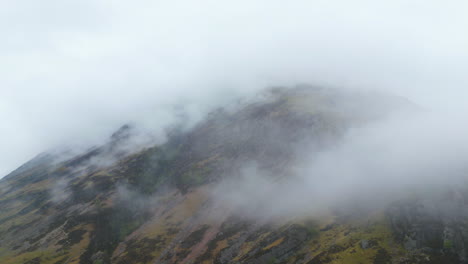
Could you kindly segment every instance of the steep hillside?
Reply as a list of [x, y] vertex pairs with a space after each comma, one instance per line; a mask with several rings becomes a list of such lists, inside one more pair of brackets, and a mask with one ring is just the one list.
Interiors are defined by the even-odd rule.
[[[302, 159], [304, 153], [314, 153], [331, 147], [339, 142], [348, 129], [362, 125], [387, 115], [392, 109], [410, 106], [404, 99], [379, 95], [355, 94], [304, 86], [291, 89], [278, 88], [270, 90], [262, 97], [228, 109], [217, 109], [189, 131], [172, 129], [166, 143], [136, 149], [132, 148], [132, 127], [124, 126], [104, 144], [79, 155], [67, 158], [62, 154], [41, 154], [4, 178], [0, 182], [0, 263], [40, 263], [49, 264], [70, 263], [117, 264], [140, 263], [364, 263], [462, 263], [467, 261], [466, 242], [468, 237], [467, 210], [468, 193], [462, 190], [442, 192], [439, 196], [427, 198], [424, 192], [392, 204], [386, 208], [367, 210], [332, 208], [320, 214], [253, 217], [248, 210], [264, 213], [264, 208], [233, 208], [231, 203], [223, 203], [213, 191], [218, 189], [221, 183], [240, 181], [244, 170], [253, 164], [258, 172], [268, 176], [268, 181], [279, 182], [289, 177], [296, 163]], [[448, 206], [458, 214], [449, 214], [443, 210]], [[264, 187], [260, 185], [255, 187], [259, 192]]]

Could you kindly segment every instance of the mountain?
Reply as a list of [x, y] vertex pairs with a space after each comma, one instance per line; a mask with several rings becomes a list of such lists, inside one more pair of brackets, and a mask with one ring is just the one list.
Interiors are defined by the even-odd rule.
[[[462, 188], [416, 193], [377, 208], [365, 208], [350, 206], [332, 206], [322, 211], [308, 211], [307, 204], [300, 203], [301, 214], [282, 205], [289, 195], [271, 187], [287, 185], [297, 172], [298, 164], [307, 163], [314, 155], [339, 144], [349, 130], [382, 119], [396, 109], [414, 108], [406, 99], [387, 95], [351, 92], [319, 88], [304, 85], [293, 88], [271, 88], [260, 96], [233, 106], [215, 110], [194, 127], [183, 129], [176, 126], [169, 130], [167, 141], [161, 144], [135, 144], [136, 128], [126, 125], [114, 133], [107, 142], [78, 154], [59, 152], [41, 154], [0, 180], [0, 263], [47, 264], [74, 263], [90, 264], [171, 263], [387, 263], [467, 263], [468, 257], [465, 246], [468, 241], [467, 209], [468, 191]], [[311, 203], [321, 204], [320, 200]]]

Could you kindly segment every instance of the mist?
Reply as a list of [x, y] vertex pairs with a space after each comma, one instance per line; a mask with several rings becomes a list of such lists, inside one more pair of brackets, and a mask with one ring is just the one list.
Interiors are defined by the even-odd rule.
[[[419, 109], [398, 111], [372, 122], [349, 128], [342, 138], [337, 139], [336, 143], [323, 149], [307, 148], [296, 149], [299, 159], [294, 160], [287, 177], [279, 178], [268, 170], [262, 169], [254, 162], [245, 164], [239, 176], [217, 184], [212, 193], [212, 198], [218, 202], [218, 206], [232, 209], [234, 213], [257, 220], [273, 220], [295, 217], [320, 216], [334, 210], [343, 210], [356, 213], [360, 210], [368, 210], [383, 209], [395, 202], [416, 197], [432, 199], [455, 192], [457, 196], [467, 186], [468, 126], [463, 122], [464, 116], [443, 114]], [[450, 209], [450, 213], [455, 213], [459, 207]], [[433, 203], [438, 200], [429, 200]]]
[[[467, 94], [468, 36], [464, 34], [468, 21], [465, 15], [468, 5], [465, 1], [395, 1], [384, 3], [372, 1], [254, 1], [219, 2], [213, 1], [132, 1], [77, 1], [67, 2], [47, 0], [40, 3], [33, 1], [21, 1], [0, 4], [0, 27], [4, 41], [0, 42], [0, 117], [2, 121], [0, 127], [0, 176], [5, 175], [38, 153], [64, 144], [91, 145], [101, 142], [123, 124], [132, 122], [149, 131], [162, 143], [165, 139], [165, 128], [183, 119], [183, 123], [194, 124], [213, 108], [253, 95], [268, 86], [307, 83], [338, 87], [342, 89], [384, 91], [405, 97], [428, 111], [425, 117], [397, 117], [350, 132], [342, 146], [314, 158], [314, 165], [303, 169], [302, 175], [325, 174], [331, 183], [337, 176], [340, 182], [368, 186], [374, 181], [391, 184], [413, 184], [420, 180], [406, 175], [426, 175], [432, 181], [443, 181], [446, 170], [462, 170], [463, 156], [466, 152], [466, 128], [463, 124]], [[346, 193], [340, 186], [324, 181], [324, 189], [331, 188], [328, 194]], [[338, 167], [329, 165], [335, 159], [345, 163]]]

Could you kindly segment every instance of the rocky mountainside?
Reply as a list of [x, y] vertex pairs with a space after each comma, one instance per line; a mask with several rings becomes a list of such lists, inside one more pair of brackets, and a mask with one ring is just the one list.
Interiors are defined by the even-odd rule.
[[[265, 208], [264, 204], [254, 200], [245, 202], [223, 202], [224, 196], [218, 191], [245, 178], [245, 170], [254, 164], [255, 172], [267, 175], [267, 180], [280, 183], [288, 178], [305, 153], [319, 152], [338, 144], [348, 130], [383, 117], [396, 107], [409, 107], [409, 103], [398, 97], [343, 92], [303, 86], [292, 89], [272, 88], [263, 97], [229, 109], [217, 109], [190, 130], [171, 129], [165, 144], [148, 145], [143, 148], [132, 148], [132, 127], [124, 126], [104, 144], [74, 156], [46, 153], [39, 155], [2, 179], [0, 183], [0, 263], [46, 264], [75, 263], [89, 264], [172, 263], [308, 263], [467, 263], [468, 257], [465, 245], [468, 241], [468, 191], [463, 189], [448, 189], [429, 196], [423, 191], [378, 209], [332, 208], [320, 214], [280, 215], [268, 214], [275, 208]], [[261, 183], [248, 189], [260, 193], [265, 186]], [[283, 193], [276, 193], [280, 202]]]

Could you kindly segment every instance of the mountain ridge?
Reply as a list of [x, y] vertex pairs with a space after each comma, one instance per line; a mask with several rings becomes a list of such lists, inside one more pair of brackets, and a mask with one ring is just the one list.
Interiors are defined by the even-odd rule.
[[[133, 153], [125, 144], [131, 136], [131, 126], [124, 126], [112, 135], [109, 142], [66, 160], [55, 161], [47, 154], [42, 154], [0, 180], [0, 263], [90, 263], [94, 264], [115, 263], [384, 263], [462, 263], [466, 261], [464, 235], [450, 231], [454, 224], [445, 224], [443, 214], [424, 224], [430, 211], [415, 215], [407, 206], [417, 208], [422, 203], [418, 200], [393, 205], [388, 209], [361, 211], [350, 208], [333, 208], [319, 215], [281, 215], [280, 219], [273, 216], [261, 201], [231, 201], [224, 203], [222, 198], [231, 199], [212, 193], [226, 180], [241, 182], [246, 168], [255, 168], [255, 174], [266, 175], [266, 182], [275, 181], [282, 184], [305, 153], [322, 151], [338, 143], [349, 128], [362, 125], [387, 115], [395, 107], [412, 108], [407, 101], [394, 97], [356, 94], [306, 86], [291, 89], [277, 88], [269, 90], [265, 99], [249, 102], [233, 110], [218, 109], [189, 130], [172, 131], [166, 143], [139, 147]], [[251, 191], [259, 193], [259, 200], [263, 199], [261, 185]], [[464, 198], [457, 198], [462, 205]]]

